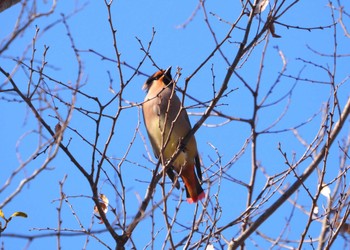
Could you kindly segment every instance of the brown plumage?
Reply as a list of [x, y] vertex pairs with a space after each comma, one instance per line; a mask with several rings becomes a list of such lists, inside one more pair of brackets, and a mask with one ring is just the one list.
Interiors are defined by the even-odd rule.
[[[144, 120], [147, 131], [154, 153], [157, 158], [163, 158], [163, 162], [168, 161], [176, 150], [181, 139], [186, 136], [191, 129], [189, 118], [179, 99], [173, 91], [173, 87], [171, 73], [171, 67], [166, 70], [161, 70], [152, 75], [145, 83], [143, 87], [148, 92], [142, 107]], [[173, 169], [181, 176], [186, 188], [187, 201], [190, 203], [196, 202], [205, 197], [205, 195], [194, 170], [195, 165], [200, 181], [202, 176], [201, 175], [200, 164], [195, 137], [192, 135], [184, 149], [173, 162]], [[174, 182], [175, 177], [171, 168], [166, 172]], [[162, 156], [161, 153], [162, 147], [164, 148]], [[178, 189], [178, 182], [176, 186]]]

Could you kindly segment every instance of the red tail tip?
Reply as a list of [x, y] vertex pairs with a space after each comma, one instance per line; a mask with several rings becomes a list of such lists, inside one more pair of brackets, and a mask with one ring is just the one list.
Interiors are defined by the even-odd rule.
[[199, 200], [203, 200], [201, 199], [205, 198], [205, 193], [204, 192], [200, 193], [197, 197], [191, 197], [187, 198], [187, 202], [190, 204], [195, 203]]

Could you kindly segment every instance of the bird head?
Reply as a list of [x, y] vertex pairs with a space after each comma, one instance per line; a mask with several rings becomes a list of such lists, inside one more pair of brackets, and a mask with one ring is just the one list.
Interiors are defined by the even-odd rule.
[[165, 70], [160, 70], [155, 73], [147, 79], [142, 88], [144, 90], [148, 91], [155, 80], [156, 81], [160, 81], [164, 83], [165, 87], [170, 85], [172, 80], [171, 71], [171, 66]]

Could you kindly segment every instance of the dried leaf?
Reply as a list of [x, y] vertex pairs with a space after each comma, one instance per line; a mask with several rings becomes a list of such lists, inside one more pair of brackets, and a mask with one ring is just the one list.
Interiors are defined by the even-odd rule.
[[274, 23], [271, 23], [270, 27], [269, 25], [269, 30], [272, 36], [272, 37], [277, 38], [281, 38], [281, 36], [276, 34], [275, 32], [275, 28]]
[[103, 203], [108, 207], [109, 203], [109, 201], [107, 197], [103, 194], [100, 194], [100, 198]]
[[[99, 204], [102, 209], [103, 213], [105, 213], [105, 215], [108, 211], [109, 200], [108, 199], [104, 194], [100, 194], [100, 198], [101, 202]], [[98, 208], [95, 204], [94, 209], [95, 217], [99, 219], [100, 220], [99, 224], [102, 224], [103, 222], [100, 216], [100, 214], [98, 210]]]
[[[95, 217], [100, 221], [97, 223], [102, 224], [103, 224], [103, 221], [101, 217], [99, 216], [100, 214], [96, 205], [95, 204], [94, 209]], [[102, 206], [106, 206], [102, 203], [100, 203], [100, 205], [104, 212], [105, 212], [105, 208]]]
[[16, 212], [12, 214], [11, 217], [20, 217], [27, 218], [28, 217], [26, 213], [22, 212]]
[[214, 246], [213, 245], [209, 243], [206, 248], [205, 250], [215, 250]]
[[260, 0], [257, 4], [255, 10], [254, 9], [254, 14], [258, 14], [264, 11], [269, 3], [269, 0]]
[[[101, 207], [103, 212], [106, 214], [108, 211], [108, 207], [103, 203], [99, 203], [100, 207]], [[94, 209], [94, 213], [99, 215], [99, 212], [97, 207], [95, 204]]]
[[331, 190], [330, 190], [329, 186], [325, 185], [326, 186], [322, 186], [324, 187], [322, 188], [320, 193], [328, 199], [330, 199]]
[[[345, 234], [350, 234], [350, 224], [346, 223], [344, 223], [340, 228], [340, 233], [344, 234], [347, 233]], [[342, 221], [336, 221], [334, 224], [335, 227], [339, 227], [341, 222]]]
[[[55, 137], [54, 135], [56, 142], [57, 140], [57, 139], [62, 132], [62, 125], [59, 123], [57, 123], [55, 127]], [[63, 140], [63, 136], [62, 135], [61, 140]]]
[[0, 208], [0, 217], [4, 219], [5, 219], [5, 217], [3, 212]]
[[346, 223], [344, 223], [340, 229], [341, 232], [344, 233], [350, 234], [350, 224]]

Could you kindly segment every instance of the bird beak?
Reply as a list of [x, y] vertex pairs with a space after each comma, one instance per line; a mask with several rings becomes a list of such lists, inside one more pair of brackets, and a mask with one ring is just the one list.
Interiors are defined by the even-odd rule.
[[148, 89], [147, 83], [144, 83], [142, 87], [142, 90], [144, 90]]
[[171, 67], [168, 67], [164, 73], [164, 75], [171, 74], [171, 68], [173, 67], [169, 66]]
[[172, 81], [171, 71], [171, 67], [172, 66], [168, 67], [165, 71], [163, 75], [163, 80], [165, 84], [165, 85], [169, 85]]

